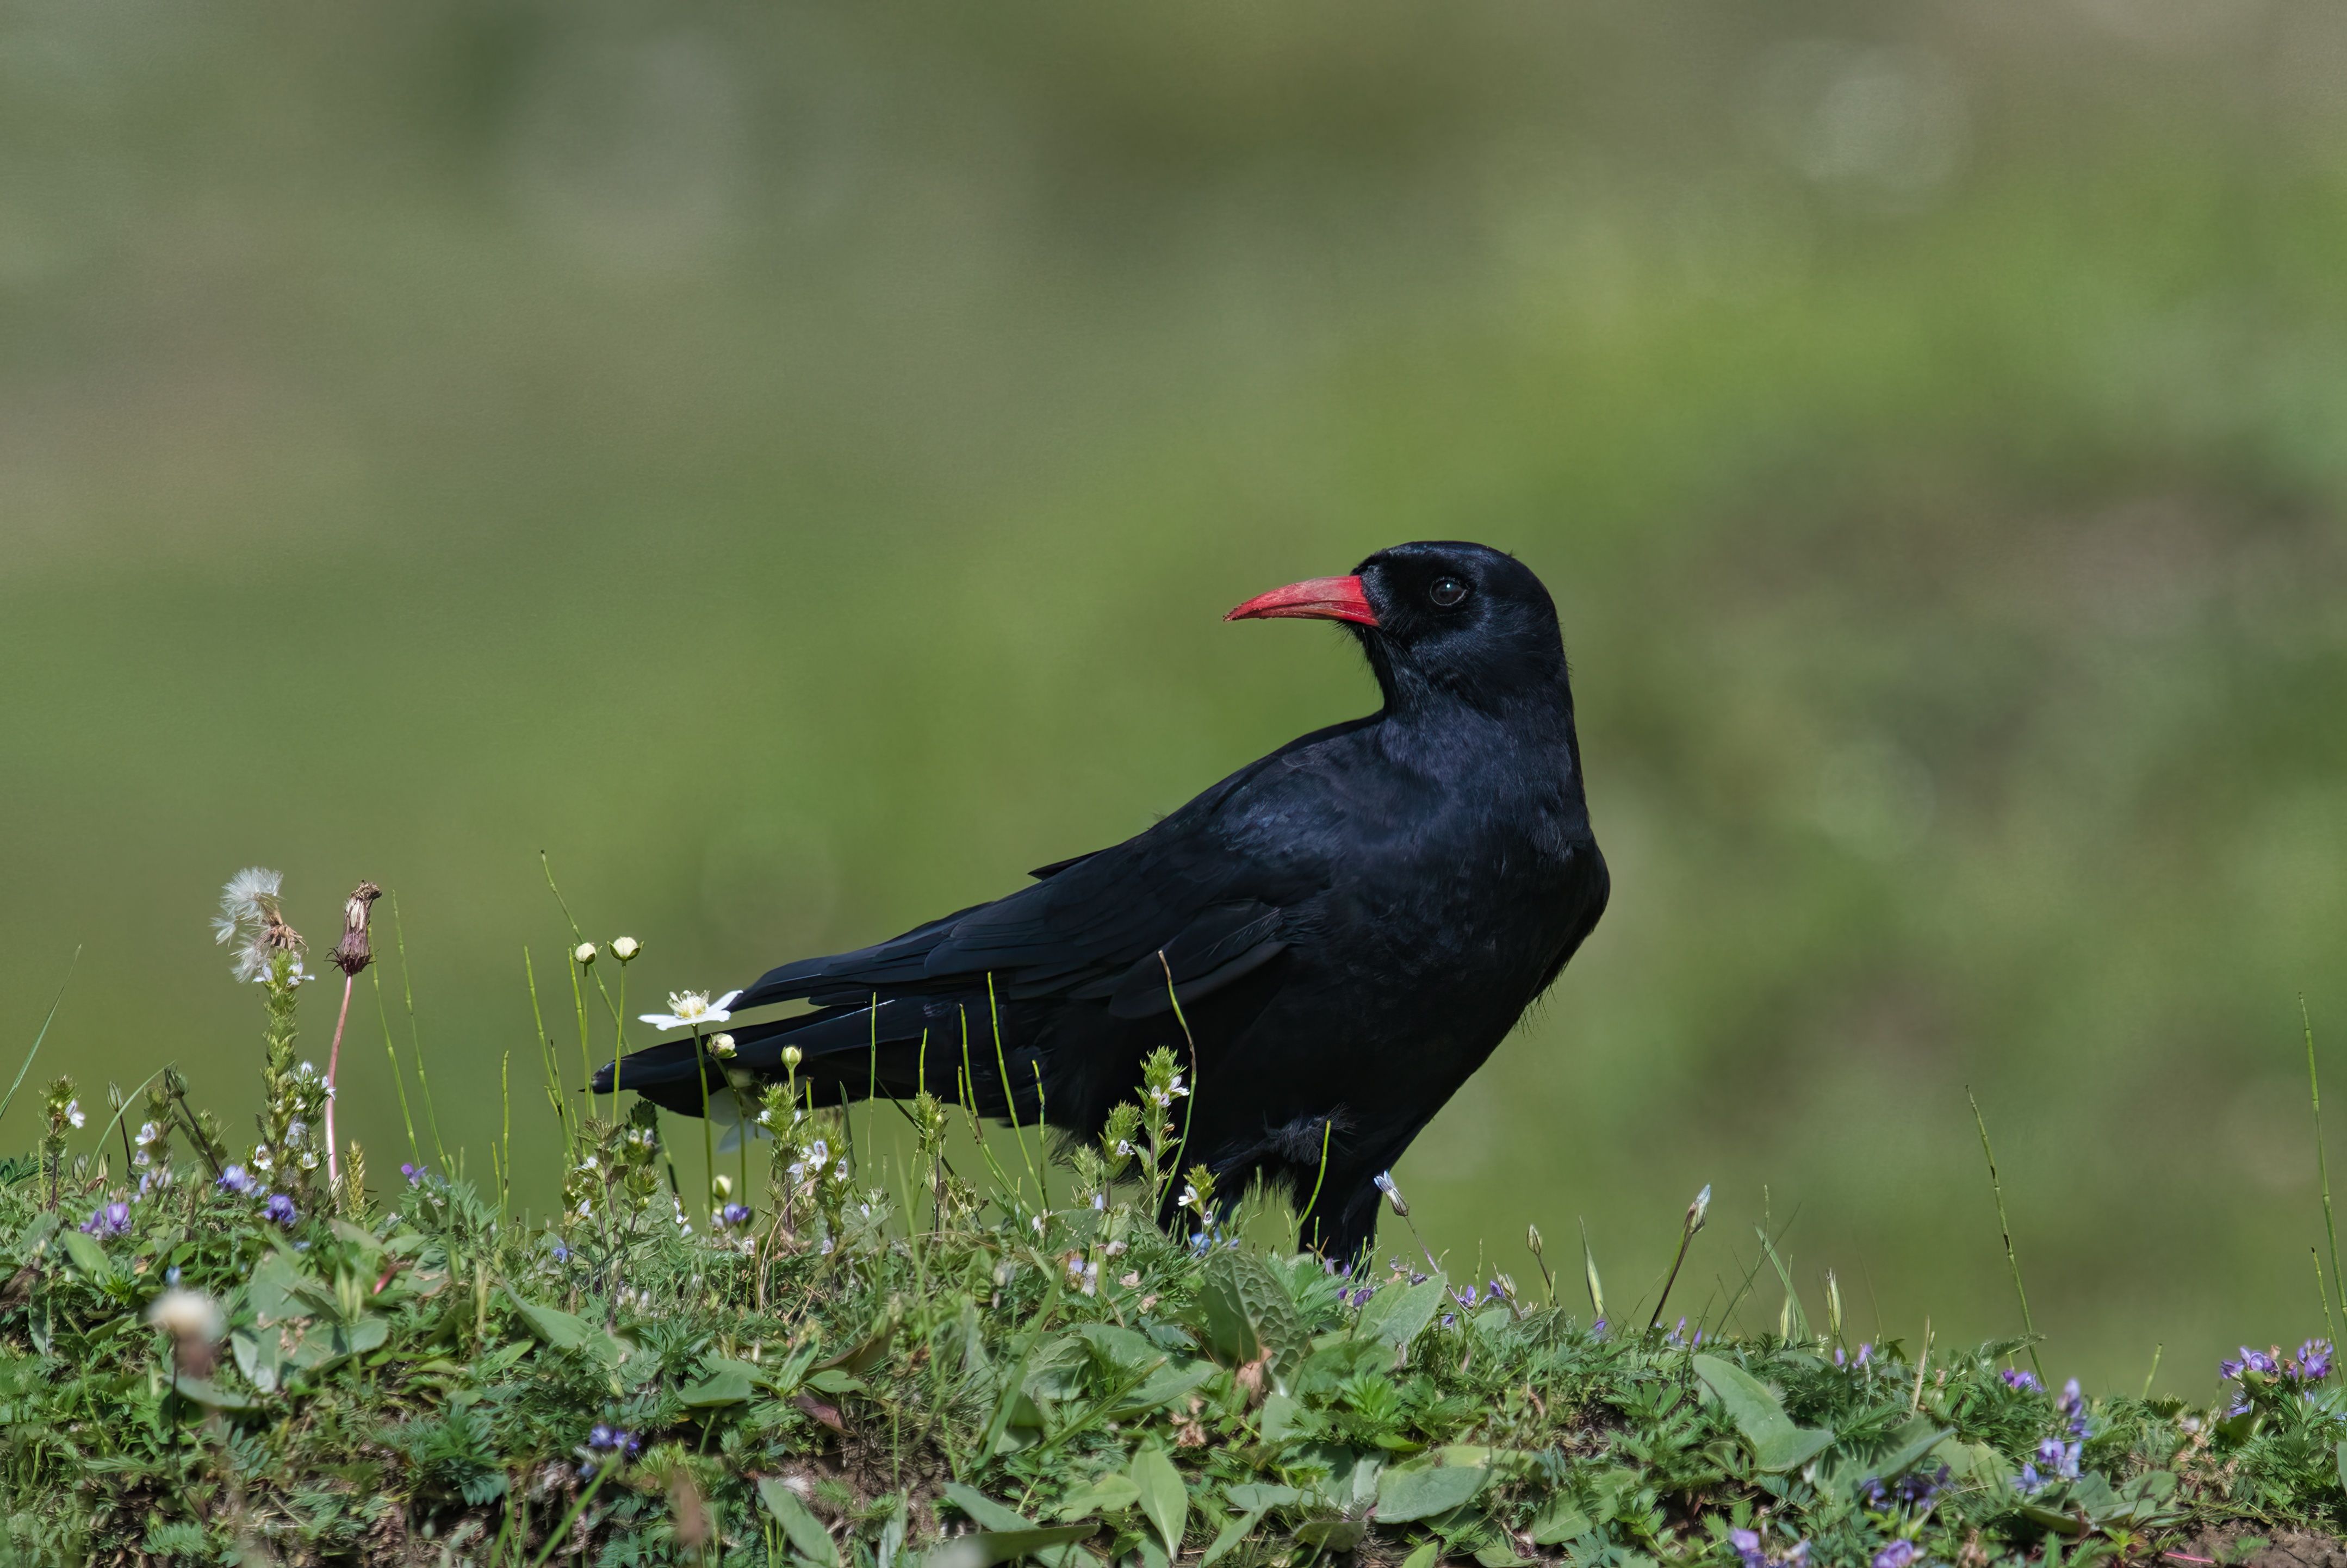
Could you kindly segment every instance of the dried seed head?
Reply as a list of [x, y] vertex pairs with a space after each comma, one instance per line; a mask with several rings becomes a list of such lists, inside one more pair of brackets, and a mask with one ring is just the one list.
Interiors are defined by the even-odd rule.
[[361, 881], [346, 900], [344, 929], [333, 955], [333, 961], [349, 977], [354, 977], [371, 963], [369, 927], [372, 904], [382, 896], [382, 889], [371, 881]]

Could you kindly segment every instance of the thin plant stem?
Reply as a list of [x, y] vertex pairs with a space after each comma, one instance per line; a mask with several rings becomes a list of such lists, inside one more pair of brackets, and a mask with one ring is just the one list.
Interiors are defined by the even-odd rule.
[[2150, 1368], [2144, 1382], [2139, 1398], [2146, 1400], [2149, 1399], [2153, 1385], [2164, 1349], [2164, 1343], [2157, 1343], [2155, 1348], [2155, 1353]]
[[[1029, 1175], [1036, 1179], [1040, 1192], [1043, 1184], [1029, 1150], [1015, 1102], [1015, 1090], [1010, 1080], [1000, 1026], [994, 976], [989, 970], [987, 977], [990, 1026], [998, 1065], [998, 1074], [1014, 1134]], [[1048, 1210], [1048, 1199], [1046, 1195], [1038, 1201]]]
[[[1298, 1235], [1303, 1233], [1306, 1222], [1311, 1218], [1325, 1181], [1333, 1128], [1333, 1117], [1324, 1119], [1323, 1143], [1317, 1174], [1310, 1195], [1297, 1222]], [[1318, 1233], [1316, 1225], [1313, 1233], [1317, 1238]]]
[[2036, 1334], [2027, 1301], [2001, 1189], [2001, 1184], [1984, 1121], [1975, 1099], [1968, 1089], [1967, 1099], [1973, 1112], [1991, 1182], [2004, 1244], [2024, 1321], [2024, 1331], [2030, 1336], [2029, 1352], [2033, 1368], [2042, 1384], [2045, 1375], [2035, 1348]]
[[2324, 1275], [2319, 1252], [2310, 1246], [2311, 1260], [2313, 1264], [2318, 1289], [2318, 1296], [2325, 1318], [2326, 1335], [2335, 1346], [2337, 1342], [2337, 1329], [2330, 1296], [2326, 1293]]
[[324, 1128], [327, 1150], [330, 1193], [339, 1194], [341, 1186], [336, 1133], [335, 1102], [340, 1048], [344, 1031], [355, 976], [345, 971], [345, 984], [331, 1048], [325, 1079]]
[[693, 1030], [697, 1072], [701, 1091], [705, 1165], [705, 1206], [713, 1232], [716, 1214], [714, 1197], [715, 1181], [713, 1130], [711, 1123], [707, 1061], [700, 1026], [696, 1021]]
[[1670, 1268], [1649, 1321], [1648, 1328], [1657, 1327], [1672, 1288], [1679, 1273], [1695, 1233], [1693, 1228], [1683, 1225], [1682, 1234]]
[[[532, 1006], [533, 1020], [539, 1044], [542, 1070], [546, 1076], [548, 1096], [563, 1131], [567, 1163], [579, 1158], [579, 1140], [574, 1140], [572, 1123], [550, 1035], [545, 1030], [534, 971], [534, 959], [527, 944], [524, 949], [526, 979]], [[591, 1073], [588, 1080], [589, 1114], [592, 1113]], [[582, 1048], [582, 1064], [586, 1056]]]
[[443, 1170], [447, 1171], [451, 1164], [436, 1122], [436, 1110], [429, 1087], [424, 1055], [421, 1049], [413, 997], [412, 974], [405, 950], [404, 931], [395, 891], [390, 894], [393, 912], [395, 947], [401, 964], [404, 1000], [411, 1033], [411, 1047], [417, 1069], [420, 1091], [426, 1105], [427, 1119]]
[[25, 1079], [46, 1038], [69, 982], [82, 948], [78, 945], [68, 966], [67, 975], [56, 993], [31, 1047], [5, 1096], [0, 1098], [0, 1117], [5, 1117], [7, 1109]]
[[2319, 1082], [2311, 1017], [2303, 994], [2300, 999], [2310, 1083], [2310, 1093], [2315, 1132], [2321, 1199], [2331, 1255], [2332, 1287], [2341, 1294], [2342, 1313], [2347, 1315], [2347, 1280], [2342, 1279], [2334, 1214], [2327, 1173], [2327, 1157], [2320, 1112]]
[[[592, 1087], [591, 1048], [588, 1016], [580, 979], [580, 965], [573, 958], [567, 966], [578, 1027], [584, 1082], [589, 1097], [589, 1114], [596, 1114]], [[616, 1090], [612, 1115], [616, 1117]], [[573, 952], [579, 945], [574, 943]]]
[[512, 1170], [510, 1088], [510, 1050], [501, 1055], [500, 1088], [501, 1093], [501, 1140], [504, 1150], [503, 1167], [500, 1179], [500, 1214], [505, 1213], [507, 1205]]
[[412, 1160], [420, 1164], [421, 1154], [413, 1122], [409, 1102], [405, 1091], [404, 1073], [399, 1064], [380, 985], [381, 972], [379, 968], [371, 970], [374, 989], [385, 1042], [387, 1058], [393, 1070], [395, 1084]]

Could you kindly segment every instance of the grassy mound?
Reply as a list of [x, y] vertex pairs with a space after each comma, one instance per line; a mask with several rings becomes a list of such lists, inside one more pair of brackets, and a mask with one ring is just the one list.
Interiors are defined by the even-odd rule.
[[[908, 1104], [915, 1153], [858, 1164], [843, 1112], [744, 1079], [715, 1093], [752, 1138], [702, 1203], [688, 1202], [652, 1106], [576, 1101], [547, 1063], [566, 1160], [560, 1212], [534, 1223], [512, 1214], [507, 1158], [492, 1191], [415, 1162], [373, 1186], [359, 1147], [329, 1148], [331, 1088], [293, 1050], [300, 941], [275, 917], [273, 879], [229, 926], [268, 1004], [260, 1139], [240, 1155], [169, 1069], [94, 1132], [69, 1080], [49, 1086], [41, 1149], [0, 1167], [0, 1446], [7, 1487], [0, 1556], [12, 1563], [784, 1563], [835, 1568], [973, 1568], [1031, 1558], [1051, 1568], [1291, 1568], [1352, 1554], [1378, 1563], [1788, 1565], [2143, 1559], [2181, 1540], [2220, 1539], [2228, 1558], [2253, 1553], [2254, 1530], [2328, 1530], [2347, 1517], [2347, 1402], [2322, 1342], [2234, 1364], [2229, 1409], [2059, 1391], [2012, 1362], [2025, 1341], [1965, 1349], [1847, 1342], [1835, 1295], [1819, 1330], [1788, 1285], [1773, 1335], [1723, 1335], [1753, 1276], [1710, 1322], [1608, 1322], [1594, 1263], [1586, 1326], [1563, 1308], [1534, 1236], [1537, 1285], [1450, 1279], [1432, 1257], [1357, 1271], [1228, 1236], [1207, 1172], [1176, 1173], [1188, 1090], [1172, 1050], [1159, 1051], [1099, 1143], [1048, 1158], [1020, 1132], [952, 1160], [947, 1134], [977, 1118], [931, 1092]], [[364, 967], [365, 886], [351, 901], [344, 968]], [[1151, 1218], [1176, 1191], [1198, 1234], [1170, 1236]], [[714, 1172], [713, 1122], [686, 1126]]]
[[2342, 1519], [2342, 1398], [2320, 1357], [2243, 1367], [2235, 1412], [2054, 1393], [2004, 1362], [2019, 1349], [1843, 1345], [1788, 1316], [1789, 1333], [1742, 1339], [1575, 1320], [1541, 1286], [1465, 1283], [1396, 1265], [1365, 1276], [1217, 1238], [1184, 1244], [1145, 1221], [1146, 1183], [1106, 1186], [1091, 1159], [1067, 1207], [977, 1199], [942, 1165], [895, 1197], [843, 1175], [825, 1115], [805, 1115], [776, 1143], [774, 1204], [765, 1217], [686, 1218], [649, 1117], [578, 1129], [586, 1141], [561, 1221], [523, 1230], [466, 1183], [413, 1169], [378, 1198], [364, 1180], [263, 1183], [213, 1145], [173, 1163], [153, 1122], [143, 1130], [144, 1194], [122, 1185], [102, 1158], [14, 1161], [0, 1207], [7, 1550], [13, 1562], [750, 1563], [983, 1568], [993, 1562], [1294, 1564], [1355, 1552], [1374, 1562], [1840, 1563], [2133, 1557], [2222, 1523], [2328, 1527]]

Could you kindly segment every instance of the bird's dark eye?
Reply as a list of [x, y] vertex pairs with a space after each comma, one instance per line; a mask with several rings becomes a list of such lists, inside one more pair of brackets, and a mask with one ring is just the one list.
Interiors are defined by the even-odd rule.
[[1432, 602], [1439, 608], [1448, 609], [1456, 607], [1467, 598], [1469, 590], [1467, 585], [1460, 579], [1450, 576], [1444, 576], [1435, 579], [1430, 586], [1429, 595]]

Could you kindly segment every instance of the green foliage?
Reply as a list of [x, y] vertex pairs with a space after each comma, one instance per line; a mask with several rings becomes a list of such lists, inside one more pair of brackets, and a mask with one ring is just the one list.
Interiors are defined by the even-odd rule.
[[[420, 1172], [388, 1210], [272, 1222], [257, 1196], [193, 1176], [152, 1183], [124, 1226], [82, 1230], [47, 1212], [43, 1182], [0, 1187], [0, 1414], [11, 1551], [200, 1561], [256, 1542], [287, 1561], [384, 1560], [425, 1538], [511, 1565], [583, 1532], [599, 1563], [794, 1563], [828, 1568], [976, 1568], [1031, 1556], [1051, 1568], [1163, 1563], [1181, 1553], [1244, 1565], [1360, 1548], [1418, 1560], [1728, 1563], [1731, 1530], [1756, 1530], [1764, 1556], [1809, 1540], [1814, 1562], [1860, 1562], [1901, 1539], [1938, 1560], [2137, 1546], [2229, 1520], [2335, 1527], [2347, 1520], [2347, 1395], [2332, 1383], [2250, 1371], [2230, 1415], [2121, 1398], [2068, 1406], [2004, 1371], [2017, 1341], [1915, 1365], [1895, 1343], [1849, 1354], [1822, 1336], [1718, 1337], [1583, 1327], [1567, 1314], [1393, 1269], [1352, 1277], [1320, 1259], [1212, 1241], [1191, 1246], [1133, 1220], [1147, 1188], [1106, 1188], [1102, 1205], [1040, 1212], [998, 1192], [986, 1209], [897, 1214], [878, 1191], [850, 1187], [836, 1228], [820, 1203], [799, 1207], [796, 1225], [706, 1234], [682, 1225], [659, 1184], [597, 1179], [591, 1204], [536, 1230], [497, 1213], [467, 1184]], [[218, 1302], [227, 1333], [217, 1351], [144, 1321], [168, 1281]], [[642, 1122], [592, 1133], [592, 1147], [653, 1169], [658, 1138]], [[70, 1211], [118, 1194], [101, 1163], [63, 1173]], [[2077, 1441], [2075, 1475], [2024, 1469]]]

